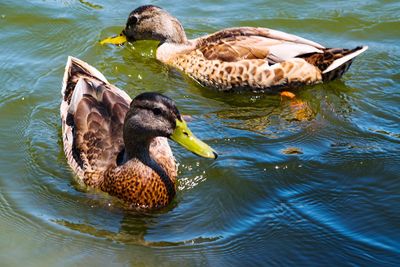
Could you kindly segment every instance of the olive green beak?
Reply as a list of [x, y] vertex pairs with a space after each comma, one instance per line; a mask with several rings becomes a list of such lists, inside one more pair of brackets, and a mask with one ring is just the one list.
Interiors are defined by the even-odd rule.
[[107, 44], [121, 45], [128, 41], [126, 36], [122, 31], [118, 36], [110, 37], [104, 39], [100, 41], [100, 45]]
[[202, 141], [195, 137], [188, 127], [186, 123], [182, 118], [182, 120], [176, 119], [176, 127], [173, 133], [170, 137], [171, 139], [190, 151], [199, 156], [207, 158], [216, 159], [218, 155], [212, 148]]

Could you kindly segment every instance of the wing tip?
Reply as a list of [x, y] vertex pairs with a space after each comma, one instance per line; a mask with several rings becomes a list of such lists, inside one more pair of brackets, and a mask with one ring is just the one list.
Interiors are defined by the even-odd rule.
[[68, 56], [64, 74], [64, 81], [66, 82], [71, 74], [69, 71], [71, 70], [74, 65], [78, 65], [78, 66], [89, 74], [106, 83], [109, 84], [108, 80], [105, 77], [101, 72], [91, 65], [84, 61], [78, 58], [72, 56]]
[[332, 64], [328, 66], [328, 68], [323, 71], [322, 74], [325, 74], [339, 67], [343, 64], [351, 60], [367, 50], [369, 47], [365, 45], [364, 46], [360, 46], [356, 48], [357, 50], [351, 53], [332, 62]]

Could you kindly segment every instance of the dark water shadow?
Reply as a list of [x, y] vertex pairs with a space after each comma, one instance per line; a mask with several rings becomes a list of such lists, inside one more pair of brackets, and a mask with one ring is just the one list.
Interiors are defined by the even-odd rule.
[[223, 238], [219, 236], [215, 237], [203, 237], [201, 236], [186, 240], [176, 241], [162, 241], [164, 240], [155, 241], [147, 240], [146, 237], [149, 233], [149, 229], [153, 227], [157, 224], [157, 218], [171, 211], [171, 207], [162, 210], [151, 212], [128, 210], [124, 210], [121, 218], [117, 226], [117, 230], [106, 229], [102, 229], [87, 223], [74, 222], [62, 219], [54, 220], [52, 222], [73, 231], [99, 238], [105, 239], [124, 244], [128, 244], [139, 245], [147, 247], [169, 247], [200, 244], [207, 243], [216, 241]]

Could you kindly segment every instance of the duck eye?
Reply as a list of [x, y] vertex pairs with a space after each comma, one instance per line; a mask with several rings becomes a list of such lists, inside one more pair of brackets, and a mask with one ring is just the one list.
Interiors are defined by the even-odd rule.
[[152, 110], [155, 116], [156, 114], [157, 116], [161, 114], [162, 112], [160, 108], [155, 108]]
[[137, 23], [137, 17], [135, 16], [130, 16], [128, 19], [127, 25], [133, 25]]

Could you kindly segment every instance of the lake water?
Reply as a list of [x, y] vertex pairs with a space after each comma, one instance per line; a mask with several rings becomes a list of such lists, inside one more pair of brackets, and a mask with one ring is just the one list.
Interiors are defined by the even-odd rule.
[[[400, 73], [400, 1], [236, 1], [165, 1], [43, 0], [21, 1], [1, 0], [0, 8], [0, 266], [178, 266], [208, 265], [213, 266], [332, 265], [364, 266], [400, 265]], [[164, 93], [175, 100], [181, 112], [192, 116], [191, 128], [197, 135], [215, 148], [221, 155], [216, 161], [198, 158], [175, 144], [171, 144], [179, 166], [179, 191], [173, 203], [164, 210], [145, 214], [125, 210], [110, 196], [81, 188], [75, 183], [62, 150], [59, 110], [61, 81], [68, 54], [75, 56], [97, 67], [107, 78], [132, 96], [149, 90]], [[131, 10], [146, 2], [162, 6], [181, 20], [190, 39], [230, 26], [262, 26], [294, 33], [332, 47], [352, 47], [368, 44], [369, 50], [357, 59], [348, 72], [340, 81], [304, 88], [297, 92], [297, 100], [290, 101], [275, 95], [240, 93], [221, 93], [199, 86], [180, 73], [164, 66], [155, 59], [155, 42], [143, 42], [123, 47], [100, 46], [97, 41], [104, 37], [118, 33]]]

